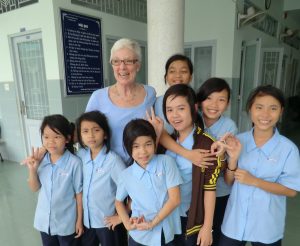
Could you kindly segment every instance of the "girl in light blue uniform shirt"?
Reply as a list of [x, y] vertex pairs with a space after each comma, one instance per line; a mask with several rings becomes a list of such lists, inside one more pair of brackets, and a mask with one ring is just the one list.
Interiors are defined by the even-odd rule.
[[[130, 166], [121, 173], [118, 185], [116, 199], [116, 205], [117, 211], [129, 233], [129, 246], [138, 246], [147, 245], [151, 246], [166, 245], [171, 246], [173, 243], [174, 235], [181, 233], [179, 212], [177, 207], [180, 203], [180, 193], [179, 186], [182, 182], [180, 175], [175, 162], [171, 157], [164, 155], [155, 155], [156, 145], [156, 134], [154, 128], [147, 120], [140, 119], [130, 121], [125, 127], [123, 137], [124, 146], [132, 159], [132, 165]], [[123, 201], [129, 195], [131, 199], [131, 218], [128, 214]]]
[[[201, 111], [201, 115], [203, 120], [204, 126], [204, 131], [217, 140], [218, 140], [227, 133], [232, 133], [230, 134], [236, 135], [237, 129], [235, 122], [231, 119], [223, 115], [228, 107], [230, 100], [230, 88], [226, 81], [220, 78], [210, 78], [203, 83], [199, 89], [197, 93], [197, 99], [198, 105]], [[214, 215], [213, 228], [213, 244], [211, 245], [217, 246], [218, 244], [221, 233], [221, 226], [223, 219], [227, 203], [231, 189], [231, 186], [226, 184], [224, 180], [224, 174], [222, 170], [219, 177], [217, 182], [216, 193], [216, 203]]]
[[35, 214], [34, 227], [41, 232], [42, 241], [44, 246], [74, 246], [80, 242], [76, 238], [80, 237], [83, 232], [82, 217], [82, 164], [80, 159], [71, 153], [74, 153], [72, 138], [73, 132], [67, 119], [61, 115], [51, 115], [45, 117], [40, 128], [43, 146], [47, 152], [40, 162], [38, 155], [32, 156], [27, 160], [26, 164], [29, 170], [29, 180], [28, 178], [29, 187], [34, 191], [39, 191], [38, 201]]
[[[188, 84], [191, 82], [193, 75], [193, 65], [191, 61], [187, 56], [180, 54], [173, 54], [167, 61], [165, 65], [165, 73], [164, 77], [165, 83], [169, 86], [171, 86], [177, 84]], [[163, 113], [163, 99], [164, 95], [160, 95], [162, 96], [157, 97], [155, 104], [155, 114], [161, 118], [164, 122], [164, 126], [166, 130], [169, 134], [173, 133], [174, 129], [167, 121]]]
[[245, 245], [247, 241], [256, 246], [269, 245], [276, 246], [280, 246], [284, 233], [286, 209], [286, 197], [293, 197], [300, 189], [300, 164], [299, 151], [297, 146], [278, 132], [276, 125], [282, 113], [284, 106], [284, 98], [282, 92], [271, 85], [262, 85], [253, 90], [248, 99], [247, 106], [253, 125], [253, 130], [237, 135], [243, 147], [238, 160], [238, 165], [228, 165], [225, 175], [225, 181], [233, 184], [232, 190], [228, 201], [222, 226], [222, 234], [219, 245], [226, 246]]
[[98, 246], [99, 242], [103, 246], [116, 246], [113, 230], [118, 230], [118, 225], [121, 221], [116, 213], [114, 204], [119, 174], [125, 169], [125, 165], [119, 156], [110, 150], [110, 131], [106, 117], [98, 111], [92, 111], [82, 114], [77, 120], [77, 135], [81, 148], [78, 153], [82, 160], [83, 164], [83, 199], [84, 221], [85, 231], [81, 240], [83, 246]]

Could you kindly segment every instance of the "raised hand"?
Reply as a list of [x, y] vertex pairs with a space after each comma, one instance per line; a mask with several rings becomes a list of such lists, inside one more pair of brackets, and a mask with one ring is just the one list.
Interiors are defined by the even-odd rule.
[[148, 111], [146, 111], [146, 119], [151, 123], [155, 130], [157, 137], [158, 141], [160, 137], [164, 128], [164, 124], [162, 119], [155, 115], [155, 113], [153, 107], [151, 107], [151, 114], [148, 113]]
[[37, 170], [40, 163], [40, 152], [39, 148], [36, 148], [32, 147], [32, 151], [30, 156], [29, 156], [21, 162], [21, 165], [25, 165], [27, 166], [29, 170], [35, 171]]

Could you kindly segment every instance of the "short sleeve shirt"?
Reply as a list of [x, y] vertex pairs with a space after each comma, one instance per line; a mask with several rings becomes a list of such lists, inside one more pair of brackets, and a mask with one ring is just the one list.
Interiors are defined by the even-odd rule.
[[77, 215], [77, 207], [75, 195], [82, 192], [82, 164], [80, 159], [66, 150], [60, 159], [54, 164], [51, 163], [50, 156], [48, 152], [41, 162], [37, 172], [41, 185], [39, 193], [34, 222], [34, 226], [37, 230], [48, 233], [50, 228], [51, 235], [55, 235], [64, 236], [73, 234], [75, 231], [75, 226]]
[[[222, 227], [222, 231], [226, 236], [237, 240], [254, 241], [269, 244], [279, 240], [283, 238], [286, 210], [286, 197], [281, 195], [277, 195], [252, 186], [246, 185], [235, 181], [233, 185], [229, 200], [226, 209]], [[244, 169], [254, 176], [258, 178], [266, 181], [278, 183], [294, 190], [300, 191], [300, 167], [299, 150], [290, 140], [281, 135], [276, 129], [272, 138], [261, 147], [257, 147], [255, 143], [252, 130], [241, 134], [237, 135], [243, 146], [238, 163], [239, 168]]]
[[[116, 200], [122, 201], [129, 195], [132, 200], [131, 208], [132, 210], [132, 217], [140, 216], [144, 215], [145, 219], [148, 221], [152, 220], [157, 214], [166, 202], [168, 198], [168, 189], [180, 185], [182, 181], [174, 160], [170, 157], [165, 155], [155, 155], [144, 170], [135, 162], [121, 173], [117, 190]], [[151, 230], [140, 231], [138, 230], [133, 230], [129, 231], [129, 235], [137, 242], [144, 245], [152, 245], [154, 246], [161, 245], [161, 234], [163, 229], [166, 243], [170, 242], [174, 238], [174, 234], [180, 234], [181, 232], [180, 217], [178, 209], [174, 209], [167, 217]]]
[[156, 98], [156, 93], [153, 87], [145, 85], [144, 86], [146, 93], [144, 101], [139, 105], [134, 107], [126, 108], [122, 108], [117, 106], [110, 100], [109, 95], [109, 89], [108, 87], [94, 91], [89, 100], [86, 108], [86, 112], [97, 110], [103, 113], [107, 117], [111, 131], [111, 149], [117, 153], [121, 157], [125, 163], [128, 161], [129, 157], [125, 150], [124, 150], [122, 141], [123, 131], [127, 123], [131, 120], [138, 118], [145, 118], [147, 109], [150, 113], [150, 108], [154, 105]]
[[116, 213], [115, 208], [115, 197], [117, 188], [118, 178], [121, 172], [125, 169], [125, 165], [119, 156], [111, 151], [106, 154], [107, 148], [104, 146], [94, 160], [91, 159], [90, 149], [81, 149], [78, 155], [81, 157], [83, 164], [83, 199], [84, 221], [84, 225], [88, 228], [102, 228], [106, 226], [104, 221], [105, 217], [114, 215]]
[[[236, 136], [238, 130], [236, 125], [234, 121], [228, 117], [221, 115], [221, 116], [218, 121], [217, 121], [212, 125], [209, 127], [204, 127], [205, 132], [216, 139], [216, 140], [220, 139], [223, 135], [227, 133], [231, 133]], [[216, 196], [219, 197], [225, 196], [229, 195], [231, 190], [231, 186], [227, 185], [224, 180], [224, 176], [222, 172], [221, 172], [219, 177], [217, 181]]]

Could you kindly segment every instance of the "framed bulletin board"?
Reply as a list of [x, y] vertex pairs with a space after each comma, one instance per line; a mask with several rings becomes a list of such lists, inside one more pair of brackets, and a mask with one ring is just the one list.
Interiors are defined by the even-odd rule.
[[61, 23], [63, 47], [64, 66], [65, 84], [65, 91], [66, 95], [75, 95], [90, 94], [95, 90], [103, 87], [103, 66], [102, 47], [101, 24], [101, 19], [95, 18], [72, 12], [61, 10]]

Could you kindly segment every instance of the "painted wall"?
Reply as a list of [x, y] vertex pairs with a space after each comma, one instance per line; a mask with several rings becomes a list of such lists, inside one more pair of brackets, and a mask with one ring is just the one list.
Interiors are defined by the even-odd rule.
[[216, 72], [215, 76], [231, 78], [232, 77], [233, 63], [233, 48], [235, 20], [235, 5], [233, 0], [225, 0], [221, 1], [217, 0], [190, 0], [186, 1], [185, 10], [185, 42], [193, 42], [209, 40], [217, 40], [216, 63]]
[[[48, 49], [44, 49], [46, 72], [47, 77], [52, 73], [53, 67], [52, 65], [56, 58], [53, 54], [53, 52], [56, 48], [55, 43], [52, 41], [55, 34], [53, 25], [51, 25], [53, 19], [52, 10], [52, 5], [51, 1], [39, 1], [39, 3], [34, 4], [18, 9], [0, 15], [0, 45], [1, 49], [0, 56], [0, 108], [2, 119], [1, 118], [2, 137], [6, 143], [1, 146], [1, 152], [4, 158], [10, 160], [19, 161], [23, 159], [25, 155], [25, 147], [23, 135], [21, 127], [19, 104], [17, 100], [16, 85], [14, 77], [11, 57], [10, 52], [10, 44], [9, 36], [20, 32], [20, 28], [24, 28], [28, 31], [38, 29], [42, 30], [43, 44]], [[49, 10], [49, 13], [45, 14], [45, 10]]]
[[[105, 41], [107, 36], [126, 37], [142, 40], [146, 40], [146, 24], [141, 23], [107, 14], [91, 9], [72, 5], [70, 0], [62, 0], [44, 1], [42, 0], [37, 3], [29, 6], [5, 13], [0, 15], [0, 45], [1, 49], [0, 56], [0, 108], [2, 136], [5, 140], [5, 145], [2, 144], [1, 151], [5, 159], [16, 161], [22, 160], [26, 154], [23, 133], [21, 130], [21, 122], [17, 100], [16, 85], [13, 74], [13, 70], [8, 39], [9, 35], [20, 33], [20, 28], [24, 28], [28, 31], [36, 29], [41, 30], [42, 34], [48, 91], [48, 95], [50, 110], [50, 114], [59, 113], [63, 114], [71, 121], [75, 120], [84, 110], [89, 96], [64, 97], [63, 63], [60, 21], [60, 8], [103, 19], [102, 24], [104, 67], [104, 76], [106, 79], [106, 71], [108, 64], [108, 60]], [[18, 143], [16, 145], [16, 139], [18, 139]]]

